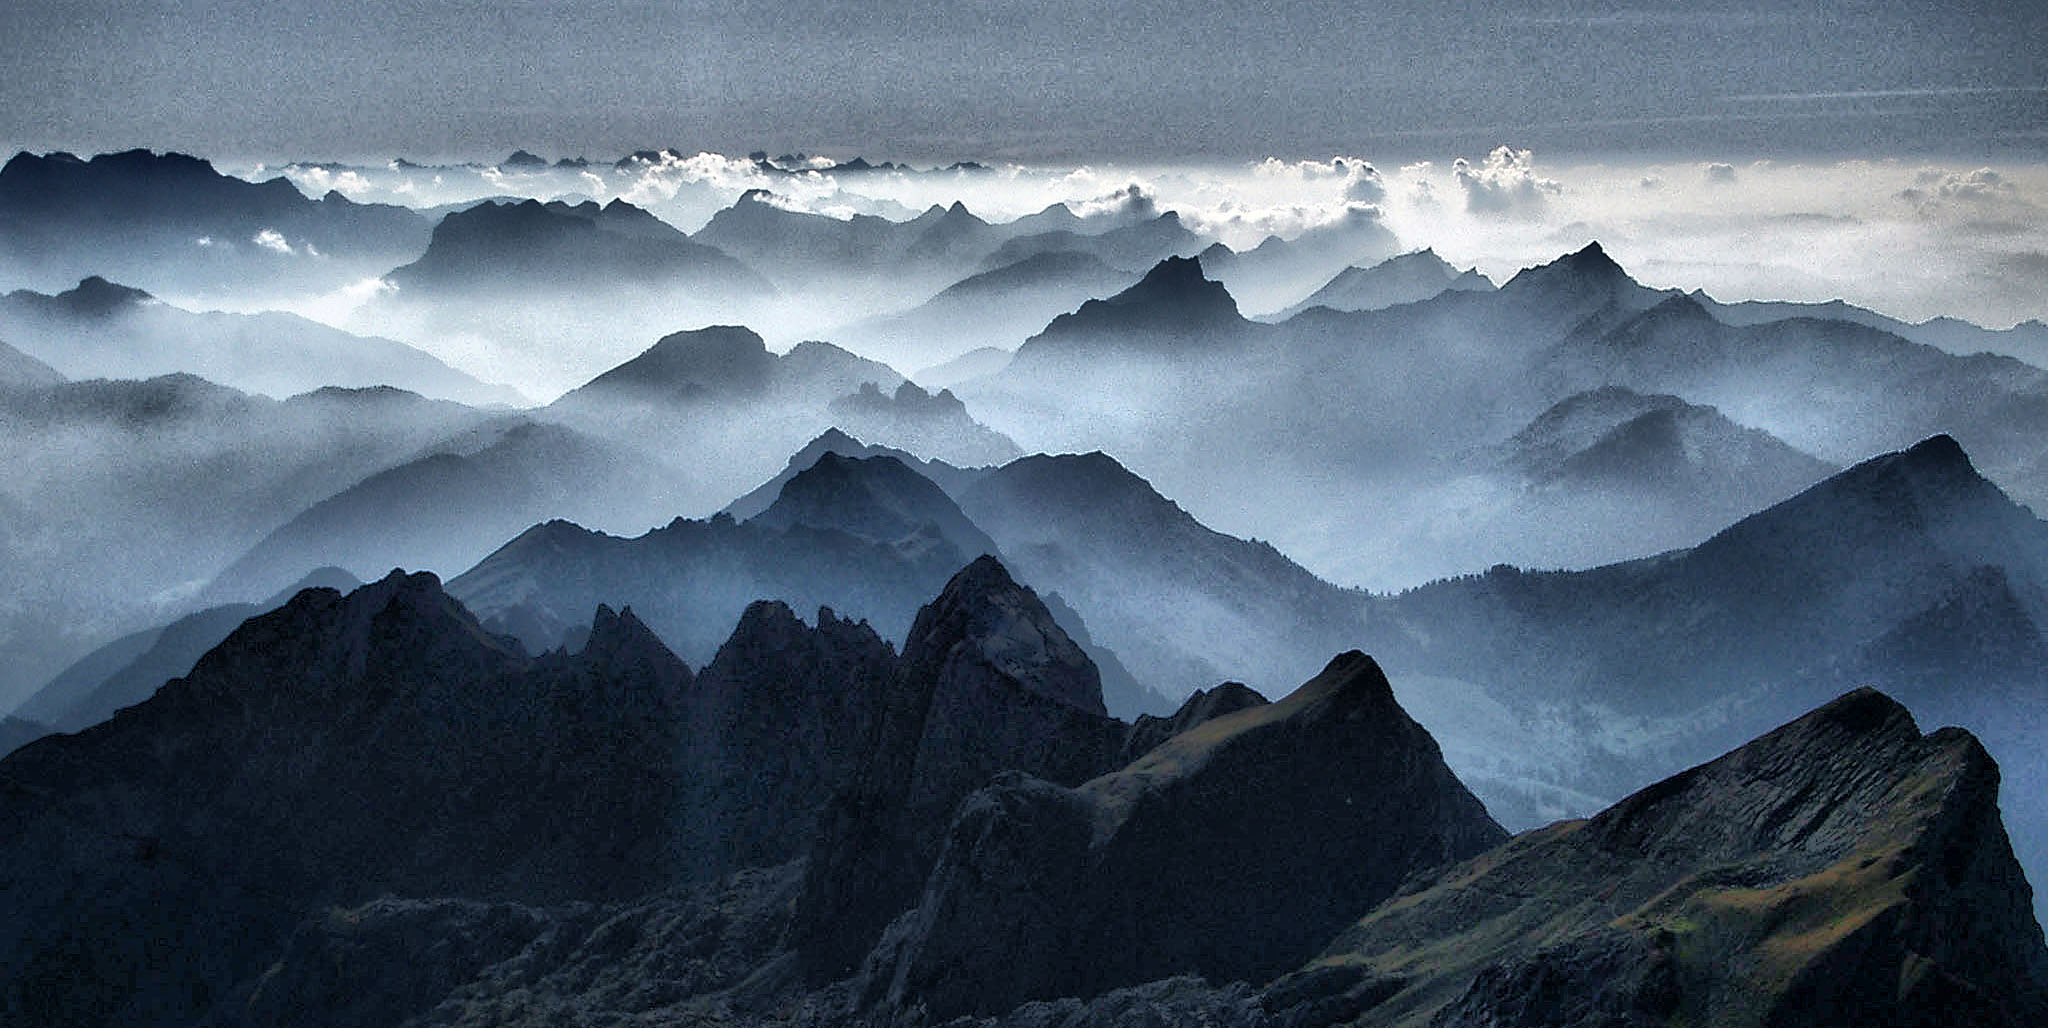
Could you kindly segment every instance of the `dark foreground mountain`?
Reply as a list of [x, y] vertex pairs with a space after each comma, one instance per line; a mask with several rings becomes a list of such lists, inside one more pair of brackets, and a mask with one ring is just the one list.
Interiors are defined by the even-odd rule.
[[1341, 911], [1367, 909], [1390, 894], [1408, 873], [1488, 849], [1507, 838], [1443, 764], [1432, 739], [1402, 712], [1372, 659], [1352, 651], [1284, 700], [1231, 713], [1176, 736], [1120, 771], [1069, 789], [1018, 775], [1000, 780], [962, 804], [919, 906], [894, 924], [865, 971], [866, 985], [895, 1007], [917, 1006], [935, 1017], [1001, 1013], [1027, 1000], [1084, 997], [1189, 971], [1214, 981], [1270, 979], [1310, 957], [1345, 919]]
[[1359, 632], [1396, 674], [1432, 684], [1405, 697], [1441, 737], [1456, 766], [1506, 823], [1525, 828], [1563, 814], [1588, 812], [1643, 780], [1668, 773], [1847, 689], [1873, 684], [1896, 696], [1927, 722], [1968, 726], [2006, 759], [2007, 813], [2022, 862], [2035, 874], [2048, 874], [2048, 808], [2041, 803], [2048, 767], [2036, 754], [2048, 681], [2048, 526], [1980, 476], [1956, 442], [1943, 436], [1859, 464], [1684, 551], [1581, 572], [1526, 572], [1506, 567], [1371, 601]]
[[1848, 695], [1724, 757], [1643, 790], [1590, 820], [1564, 823], [1527, 834], [1483, 857], [1410, 882], [1395, 899], [1340, 935], [1316, 962], [1272, 991], [1320, 992], [1369, 1024], [1550, 1026], [1643, 1023], [1798, 1025], [2023, 1025], [2048, 1017], [2048, 957], [2024, 881], [1997, 815], [1998, 767], [1971, 735], [1951, 727], [1923, 737], [1902, 705], [1867, 689]]
[[822, 611], [814, 628], [775, 603], [752, 606], [712, 663], [693, 676], [631, 614], [599, 609], [582, 652], [534, 656], [484, 629], [428, 577], [396, 574], [347, 596], [317, 588], [250, 622], [157, 696], [82, 734], [43, 739], [0, 761], [0, 863], [14, 916], [0, 922], [0, 1012], [25, 1025], [294, 1025], [685, 1023], [909, 1026], [966, 1014], [973, 1023], [1228, 1026], [1750, 1024], [2030, 1025], [2048, 1012], [2048, 952], [1997, 814], [1998, 767], [1966, 731], [1921, 735], [1902, 706], [1870, 690], [1853, 693], [1720, 759], [1642, 791], [1589, 821], [1562, 823], [1506, 841], [1364, 655], [1349, 652], [1276, 704], [1228, 686], [1190, 701], [1165, 740], [1104, 717], [1094, 669], [1029, 590], [986, 557], [961, 570], [919, 614], [900, 657], [868, 629]]
[[[205, 582], [296, 513], [447, 438], [499, 416], [393, 389], [323, 389], [279, 401], [240, 392], [185, 374], [140, 381], [88, 381], [0, 391], [0, 464], [9, 470], [0, 487], [0, 568], [10, 582], [35, 584], [0, 596], [0, 706], [10, 707], [83, 654], [124, 635], [180, 616]], [[326, 561], [294, 566], [274, 583], [231, 600], [259, 600]]]
[[[207, 608], [165, 624], [127, 635], [86, 655], [46, 683], [14, 712], [14, 716], [44, 723], [52, 730], [75, 732], [110, 718], [118, 710], [147, 700], [164, 682], [188, 674], [198, 661], [248, 619], [282, 606], [306, 588], [330, 588], [346, 592], [362, 584], [356, 577], [337, 567], [318, 568], [287, 590], [260, 603], [236, 603]], [[0, 751], [1, 756], [29, 740], [22, 739]]]
[[[935, 837], [958, 798], [1007, 767], [1074, 784], [1105, 769], [1121, 750], [1125, 728], [1103, 716], [1093, 667], [1032, 596], [989, 560], [960, 574], [911, 636], [903, 661], [868, 629], [822, 612], [814, 629], [773, 603], [751, 607], [715, 660], [694, 677], [633, 615], [600, 608], [581, 652], [530, 656], [513, 640], [487, 632], [428, 575], [393, 575], [348, 595], [317, 588], [250, 622], [150, 699], [79, 735], [45, 738], [0, 761], [0, 820], [9, 830], [0, 863], [14, 909], [0, 940], [8, 967], [4, 1008], [30, 1024], [187, 1023], [234, 1010], [300, 919], [332, 905], [352, 906], [384, 892], [530, 903], [617, 900], [801, 855], [820, 810], [891, 751], [871, 745], [884, 738], [916, 755], [902, 818], [912, 841]], [[929, 845], [901, 856], [915, 872]]]

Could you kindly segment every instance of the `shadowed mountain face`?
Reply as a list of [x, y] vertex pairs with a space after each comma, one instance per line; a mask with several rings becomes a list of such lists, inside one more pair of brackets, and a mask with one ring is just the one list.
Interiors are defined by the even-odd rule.
[[1484, 856], [1409, 883], [1399, 897], [1343, 933], [1297, 981], [1304, 991], [1338, 992], [1368, 1023], [1394, 1025], [1690, 1023], [1795, 1025], [1884, 1024], [2028, 1025], [2048, 1015], [2048, 954], [2030, 910], [2029, 893], [1997, 817], [1998, 769], [1973, 737], [1953, 728], [1922, 737], [1906, 709], [1878, 693], [1861, 690], [1725, 756], [1644, 790], [1593, 818], [1534, 831]]
[[666, 879], [668, 845], [657, 830], [672, 804], [679, 701], [692, 676], [635, 619], [601, 611], [583, 653], [537, 660], [484, 631], [427, 576], [394, 576], [349, 595], [311, 589], [278, 611], [252, 620], [151, 700], [82, 735], [42, 740], [5, 759], [5, 869], [14, 908], [0, 943], [10, 968], [6, 1005], [33, 1023], [191, 1023], [272, 959], [292, 922], [327, 903], [359, 903], [387, 890], [537, 900], [634, 895]]
[[[1967, 445], [1991, 475], [2027, 503], [2048, 499], [2037, 471], [2048, 461], [2038, 415], [2048, 408], [2048, 381], [2040, 370], [2005, 357], [1959, 357], [1852, 323], [1797, 320], [1743, 328], [1721, 324], [1691, 298], [1638, 285], [1597, 244], [1521, 273], [1494, 292], [1445, 291], [1420, 302], [1351, 313], [1315, 308], [1277, 324], [1249, 324], [1226, 313], [1187, 265], [1160, 265], [1147, 286], [1058, 318], [999, 372], [956, 387], [978, 418], [1033, 451], [1109, 451], [1211, 525], [1237, 535], [1263, 534], [1324, 577], [1376, 587], [1402, 587], [1503, 562], [1535, 567], [1588, 566], [1695, 544], [1726, 521], [1788, 496], [1822, 471], [1947, 431]], [[1715, 410], [1725, 423], [1696, 412], [1644, 421], [1580, 463], [1588, 474], [1536, 475], [1498, 463], [1499, 453], [1552, 412], [1612, 387]], [[1614, 496], [1612, 469], [1644, 479], [1645, 506]], [[1166, 280], [1184, 284], [1168, 302], [1140, 302]]]
[[276, 609], [307, 588], [325, 588], [348, 592], [363, 583], [342, 569], [328, 567], [315, 570], [287, 590], [261, 603], [229, 604], [205, 609], [172, 622], [125, 636], [94, 651], [55, 676], [16, 710], [16, 716], [48, 724], [51, 729], [74, 733], [110, 718], [120, 709], [145, 701], [165, 682], [188, 674], [199, 659], [249, 618]]
[[486, 203], [445, 215], [418, 261], [388, 271], [383, 280], [391, 287], [355, 316], [359, 323], [386, 325], [404, 338], [422, 340], [470, 339], [470, 347], [523, 375], [518, 385], [539, 397], [551, 397], [630, 355], [631, 326], [689, 324], [731, 320], [772, 299], [775, 288], [752, 269], [716, 247], [702, 244], [626, 202], [569, 204], [528, 202]]
[[[238, 392], [186, 375], [142, 381], [87, 381], [26, 390], [0, 390], [0, 463], [11, 470], [0, 505], [9, 538], [0, 555], [12, 581], [40, 584], [0, 599], [0, 705], [11, 706], [70, 662], [117, 637], [192, 611], [185, 605], [208, 579], [299, 511], [486, 419], [482, 412], [392, 389], [321, 390], [280, 402]], [[261, 598], [326, 560], [291, 568], [285, 577], [240, 600]]]
[[1019, 360], [1031, 361], [1066, 352], [1068, 347], [1113, 344], [1128, 347], [1186, 347], [1229, 336], [1243, 324], [1235, 301], [1221, 284], [1205, 278], [1200, 260], [1193, 258], [1166, 258], [1135, 285], [1104, 300], [1089, 300], [1072, 313], [1059, 316], [1018, 350]]
[[15, 340], [72, 378], [143, 378], [172, 373], [190, 373], [235, 388], [281, 398], [329, 386], [352, 387], [392, 386], [471, 404], [519, 404], [525, 399], [512, 389], [487, 383], [454, 369], [424, 351], [391, 340], [350, 334], [294, 315], [272, 312], [258, 314], [194, 313], [166, 304], [143, 292], [93, 276], [54, 296], [19, 290], [0, 298], [0, 336]]
[[919, 601], [937, 592], [954, 570], [995, 547], [940, 489], [888, 456], [859, 461], [828, 454], [783, 485], [776, 504], [744, 523], [722, 514], [707, 521], [676, 521], [632, 540], [594, 533], [567, 522], [549, 522], [519, 535], [448, 586], [486, 621], [538, 648], [554, 647], [577, 622], [575, 612], [603, 603], [633, 606], [686, 660], [707, 660], [735, 616], [756, 598], [776, 598], [800, 610], [826, 606], [874, 624], [886, 637], [900, 640]]
[[1002, 779], [962, 804], [919, 906], [894, 924], [864, 973], [895, 1007], [917, 1006], [937, 1016], [1001, 1013], [1029, 999], [1081, 997], [1191, 971], [1215, 981], [1267, 979], [1304, 961], [1346, 920], [1339, 911], [1368, 908], [1392, 892], [1407, 873], [1491, 848], [1507, 838], [1443, 764], [1429, 735], [1401, 712], [1376, 664], [1356, 652], [1344, 655], [1285, 700], [1220, 716], [1164, 743], [1126, 768], [1070, 790], [1019, 775]]
[[1105, 719], [1094, 669], [1035, 596], [992, 558], [978, 558], [920, 611], [900, 657], [870, 630], [825, 611], [808, 627], [780, 603], [753, 604], [708, 667], [694, 676], [631, 614], [599, 608], [582, 651], [534, 657], [485, 629], [428, 576], [397, 573], [348, 595], [317, 588], [248, 623], [153, 698], [84, 733], [41, 740], [0, 761], [0, 858], [19, 917], [0, 922], [6, 1008], [37, 1024], [311, 1024], [716, 1020], [819, 1026], [923, 1023], [933, 1015], [1023, 1026], [1052, 1008], [1073, 1023], [1202, 1023], [1249, 1028], [1362, 1024], [2035, 1024], [2048, 1008], [2048, 951], [1997, 813], [1998, 768], [1967, 731], [1921, 735], [1903, 706], [1863, 689], [1713, 761], [1641, 791], [1597, 816], [1508, 839], [1454, 776], [1371, 658], [1347, 652], [1278, 704], [1231, 685], [1189, 701], [1166, 734]]
[[336, 288], [415, 257], [426, 244], [430, 223], [421, 214], [401, 207], [354, 204], [337, 193], [310, 200], [282, 176], [258, 184], [220, 174], [207, 161], [179, 154], [135, 150], [82, 160], [68, 154], [16, 154], [0, 171], [0, 263], [10, 281], [53, 292], [90, 275], [105, 275], [161, 293], [232, 295], [241, 298]]
[[1562, 814], [1584, 813], [1646, 778], [1673, 770], [1847, 688], [1874, 684], [1899, 697], [1927, 721], [1969, 726], [2006, 758], [2008, 812], [2023, 864], [2036, 874], [2048, 873], [2048, 810], [2039, 801], [2044, 764], [2033, 756], [2046, 680], [2039, 662], [2048, 611], [2048, 526], [1980, 477], [1953, 439], [1938, 436], [1908, 450], [1866, 461], [1683, 552], [1581, 572], [1532, 573], [1505, 568], [1372, 601], [1362, 632], [1400, 680], [1432, 683], [1404, 696], [1445, 741], [1451, 761], [1505, 822], [1525, 827]]

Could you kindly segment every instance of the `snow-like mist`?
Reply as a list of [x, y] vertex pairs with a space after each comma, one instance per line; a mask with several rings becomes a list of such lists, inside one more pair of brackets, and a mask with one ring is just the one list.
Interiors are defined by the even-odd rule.
[[1143, 198], [1155, 211], [1177, 210], [1190, 228], [1235, 250], [1251, 249], [1271, 234], [1287, 239], [1371, 209], [1407, 250], [1430, 247], [1459, 266], [1475, 265], [1497, 279], [1596, 238], [1647, 285], [1705, 290], [1721, 300], [1843, 300], [1911, 321], [1950, 315], [1997, 328], [2048, 315], [2039, 285], [2048, 251], [2048, 169], [2030, 165], [1984, 168], [1913, 161], [1547, 164], [1540, 155], [1503, 148], [1490, 155], [1384, 167], [1358, 157], [1221, 166], [1114, 166], [832, 170], [832, 162], [817, 158], [764, 162], [712, 154], [648, 153], [615, 163], [419, 166], [396, 162], [382, 167], [298, 164], [240, 169], [255, 178], [283, 174], [312, 196], [334, 189], [354, 200], [433, 208], [507, 197], [631, 202], [692, 233], [748, 189], [769, 189], [779, 206], [843, 218], [865, 213], [900, 220], [957, 200], [985, 221], [1005, 222], [1062, 202], [1082, 216]]

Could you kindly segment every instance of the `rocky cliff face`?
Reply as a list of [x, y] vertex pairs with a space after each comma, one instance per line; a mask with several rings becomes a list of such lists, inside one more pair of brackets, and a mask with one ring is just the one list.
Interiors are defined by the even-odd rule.
[[866, 971], [892, 1007], [918, 1007], [937, 1017], [1005, 1011], [1027, 1000], [1093, 995], [1182, 973], [1261, 982], [1301, 963], [1347, 920], [1341, 911], [1366, 909], [1392, 892], [1407, 873], [1481, 852], [1507, 837], [1448, 770], [1430, 736], [1401, 711], [1376, 663], [1353, 651], [1278, 704], [1248, 706], [1174, 737], [1126, 768], [1071, 789], [1011, 774], [963, 804], [918, 908], [893, 925]]
[[1125, 727], [1105, 716], [1098, 672], [1030, 590], [1015, 583], [997, 560], [983, 556], [956, 575], [937, 600], [920, 611], [884, 700], [867, 760], [854, 786], [833, 800], [813, 851], [797, 928], [813, 977], [830, 980], [853, 970], [886, 922], [914, 903], [957, 803], [1001, 771], [1018, 770], [1059, 783], [1078, 784], [1110, 768], [1120, 750]]
[[0, 763], [1, 880], [7, 881], [11, 913], [0, 933], [0, 958], [10, 967], [3, 1006], [33, 1024], [188, 1023], [273, 957], [289, 924], [317, 904], [358, 902], [382, 892], [531, 899], [625, 896], [651, 889], [673, 872], [662, 827], [672, 806], [678, 703], [692, 676], [632, 615], [600, 611], [584, 653], [532, 660], [510, 641], [489, 635], [427, 575], [394, 575], [349, 595], [310, 589], [276, 612], [253, 619], [155, 697], [80, 735], [43, 740]]
[[1997, 815], [1998, 768], [1969, 733], [1948, 728], [1923, 737], [1904, 708], [1880, 693], [1854, 692], [1720, 759], [1647, 788], [1594, 818], [1533, 831], [1485, 855], [1416, 882], [1340, 936], [1308, 972], [1345, 985], [1328, 993], [1381, 994], [1361, 1020], [1384, 1025], [1613, 1025], [1643, 1023], [1759, 1025], [2036, 1024], [2048, 1011], [2048, 953], [2031, 912], [2031, 895]]

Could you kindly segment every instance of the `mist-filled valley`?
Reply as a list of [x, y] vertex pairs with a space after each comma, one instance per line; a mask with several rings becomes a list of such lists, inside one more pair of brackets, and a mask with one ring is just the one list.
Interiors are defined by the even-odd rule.
[[19, 154], [0, 169], [0, 739], [0, 1010], [31, 1024], [939, 1023], [1248, 1025], [1766, 1023], [2032, 1023], [2048, 1009], [2048, 520], [2048, 294], [2040, 291], [2048, 172], [1901, 164], [1540, 166], [1509, 147], [1480, 158], [1379, 168], [1362, 159], [1111, 167], [638, 152], [613, 161], [215, 163], [177, 153]]

